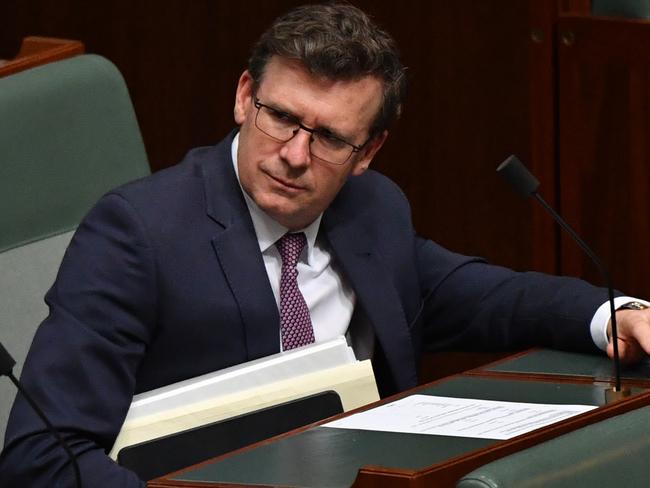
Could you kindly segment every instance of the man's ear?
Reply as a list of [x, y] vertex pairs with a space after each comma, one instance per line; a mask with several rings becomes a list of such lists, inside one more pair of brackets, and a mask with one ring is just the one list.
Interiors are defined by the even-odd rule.
[[371, 140], [367, 144], [361, 151], [361, 154], [355, 164], [351, 174], [355, 176], [358, 176], [364, 173], [368, 168], [375, 155], [383, 145], [388, 136], [388, 131], [384, 130], [382, 133], [376, 136]]
[[254, 82], [248, 70], [245, 70], [240, 77], [236, 92], [234, 111], [234, 117], [235, 121], [238, 125], [242, 125], [245, 121], [247, 116], [247, 110], [250, 106], [253, 95], [253, 90]]

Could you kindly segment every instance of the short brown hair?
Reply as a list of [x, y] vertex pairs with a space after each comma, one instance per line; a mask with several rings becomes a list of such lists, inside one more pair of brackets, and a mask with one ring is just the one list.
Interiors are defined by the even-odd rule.
[[399, 117], [406, 88], [405, 69], [400, 61], [396, 45], [391, 36], [377, 26], [364, 12], [347, 3], [331, 3], [300, 6], [277, 18], [268, 30], [264, 32], [254, 47], [249, 62], [248, 69], [255, 83], [260, 84], [269, 59], [275, 55], [298, 60], [313, 74], [336, 80], [352, 80], [374, 75], [383, 82], [383, 104], [370, 129], [370, 136], [373, 137], [387, 128], [391, 122]]

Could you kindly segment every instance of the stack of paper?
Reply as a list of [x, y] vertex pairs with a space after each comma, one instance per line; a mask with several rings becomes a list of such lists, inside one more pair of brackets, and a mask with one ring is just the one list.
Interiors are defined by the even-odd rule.
[[341, 337], [327, 343], [315, 344], [252, 361], [170, 385], [134, 396], [130, 409], [110, 455], [114, 460], [121, 448], [288, 401], [329, 390], [337, 391], [345, 411], [376, 401], [379, 397], [370, 361], [357, 361], [345, 338]]

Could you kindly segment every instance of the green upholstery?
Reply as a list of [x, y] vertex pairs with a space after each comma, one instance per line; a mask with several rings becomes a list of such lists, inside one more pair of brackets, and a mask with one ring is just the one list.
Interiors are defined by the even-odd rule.
[[107, 190], [124, 182], [148, 174], [149, 168], [140, 133], [124, 80], [114, 65], [99, 55], [84, 55], [44, 65], [0, 79], [0, 198], [0, 251], [25, 243], [73, 229], [95, 201]]
[[[11, 249], [0, 254], [0, 340], [17, 362], [13, 372], [17, 376], [19, 375], [36, 327], [47, 315], [48, 311], [43, 297], [53, 282], [64, 252], [74, 231], [70, 231], [65, 233]], [[15, 387], [7, 378], [0, 378], [0, 439], [4, 438], [5, 428], [11, 405], [15, 396]]]
[[463, 477], [457, 484], [457, 488], [578, 488], [645, 487], [650, 485], [650, 407], [644, 407], [572, 432], [483, 466]]
[[[97, 55], [83, 55], [38, 67], [0, 79], [0, 340], [17, 361], [14, 374], [19, 374], [36, 328], [48, 313], [43, 297], [53, 282], [64, 252], [80, 220], [100, 196], [113, 187], [149, 173], [149, 167], [137, 122], [123, 78], [113, 64]], [[0, 379], [0, 439], [4, 438], [6, 421], [16, 391], [8, 379]]]
[[591, 13], [598, 16], [618, 16], [627, 18], [650, 19], [650, 0], [592, 0]]

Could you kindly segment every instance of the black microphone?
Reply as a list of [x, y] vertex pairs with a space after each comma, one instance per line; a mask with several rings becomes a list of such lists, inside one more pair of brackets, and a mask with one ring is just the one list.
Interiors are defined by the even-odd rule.
[[[617, 339], [618, 339], [613, 288], [610, 275], [600, 260], [581, 238], [577, 234], [562, 218], [538, 193], [539, 182], [516, 156], [512, 155], [499, 165], [496, 171], [501, 174], [514, 189], [525, 197], [532, 196], [550, 213], [553, 218], [574, 240], [593, 262], [604, 277], [608, 290], [611, 319], [611, 330], [613, 345], [613, 358], [615, 374], [615, 386], [613, 391], [617, 394], [621, 392], [620, 362]], [[619, 396], [627, 396], [625, 393]]]
[[72, 464], [76, 481], [77, 488], [82, 488], [80, 470], [76, 457], [71, 450], [68, 445], [55, 427], [53, 426], [44, 413], [27, 392], [18, 379], [16, 379], [12, 372], [15, 361], [0, 342], [0, 376], [8, 376], [20, 392], [26, 399], [32, 408], [43, 421], [50, 432], [56, 439], [68, 456]]

